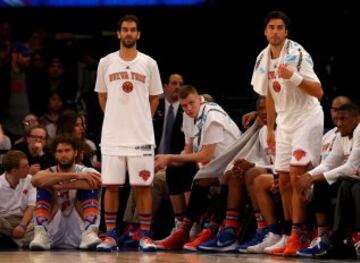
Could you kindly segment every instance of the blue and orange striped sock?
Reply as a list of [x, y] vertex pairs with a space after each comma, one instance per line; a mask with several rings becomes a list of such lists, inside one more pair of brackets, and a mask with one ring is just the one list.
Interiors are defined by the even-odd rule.
[[265, 220], [262, 215], [259, 209], [254, 209], [254, 213], [256, 221], [257, 227], [258, 229], [262, 229], [266, 228], [267, 225]]
[[227, 209], [226, 214], [224, 226], [224, 228], [228, 228], [226, 227], [232, 228], [234, 229], [236, 233], [238, 233], [240, 229], [239, 222], [240, 212], [236, 209]]
[[80, 202], [80, 207], [85, 226], [84, 225], [86, 231], [90, 226], [95, 224], [99, 215], [99, 211], [98, 192], [95, 190], [80, 190], [82, 191], [78, 191], [78, 198], [81, 203]]
[[35, 221], [36, 225], [45, 227], [46, 229], [46, 225], [48, 222], [50, 217], [51, 209], [52, 196], [51, 192], [47, 190], [42, 188], [38, 188], [37, 191], [37, 196], [36, 205], [34, 213]]
[[112, 232], [116, 229], [117, 213], [116, 211], [104, 211], [104, 216], [106, 228], [107, 232]]
[[139, 213], [138, 217], [140, 226], [140, 230], [142, 231], [146, 231], [150, 232], [152, 220], [152, 214], [150, 213]]

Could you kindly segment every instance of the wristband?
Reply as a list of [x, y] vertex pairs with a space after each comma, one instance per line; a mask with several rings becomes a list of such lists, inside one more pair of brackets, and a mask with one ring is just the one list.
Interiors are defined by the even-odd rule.
[[297, 72], [293, 72], [293, 74], [289, 80], [291, 82], [295, 85], [298, 86], [300, 85], [304, 78], [299, 74]]
[[20, 223], [19, 226], [21, 226], [25, 231], [27, 229], [27, 225], [26, 225], [22, 223]]

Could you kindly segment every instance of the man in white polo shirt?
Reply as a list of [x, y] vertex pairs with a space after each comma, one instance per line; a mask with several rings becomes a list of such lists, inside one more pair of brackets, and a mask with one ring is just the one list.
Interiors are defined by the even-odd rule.
[[33, 215], [36, 199], [36, 190], [31, 183], [31, 175], [29, 175], [29, 166], [27, 158], [23, 152], [11, 150], [5, 155], [2, 162], [5, 172], [0, 177], [0, 234], [10, 237], [19, 247], [27, 247], [33, 237], [33, 232], [34, 228], [32, 223]]

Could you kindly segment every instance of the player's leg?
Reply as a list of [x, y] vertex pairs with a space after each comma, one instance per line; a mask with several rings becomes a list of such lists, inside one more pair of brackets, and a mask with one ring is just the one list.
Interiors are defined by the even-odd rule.
[[107, 251], [118, 250], [117, 241], [118, 236], [116, 230], [117, 215], [119, 207], [119, 195], [120, 187], [125, 184], [126, 168], [126, 164], [125, 157], [118, 156], [102, 155], [102, 184], [105, 190], [104, 199], [104, 217], [107, 231], [105, 239], [97, 246], [97, 251]]
[[31, 242], [29, 246], [30, 250], [49, 250], [51, 246], [50, 236], [47, 229], [47, 225], [51, 219], [51, 215], [54, 211], [51, 210], [53, 209], [54, 193], [49, 189], [41, 188], [37, 188], [37, 196], [36, 205], [34, 213], [35, 230], [34, 234], [34, 238]]
[[128, 165], [129, 177], [130, 185], [135, 189], [137, 209], [138, 211], [138, 216], [140, 227], [140, 233], [139, 248], [145, 251], [152, 251], [156, 250], [156, 244], [152, 241], [151, 236], [152, 210], [152, 196], [151, 189], [154, 178], [154, 158], [151, 154], [151, 156], [134, 156], [128, 157]]

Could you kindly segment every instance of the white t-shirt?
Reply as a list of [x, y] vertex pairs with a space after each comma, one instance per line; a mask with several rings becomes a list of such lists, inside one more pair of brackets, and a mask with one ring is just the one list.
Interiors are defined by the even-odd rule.
[[11, 188], [11, 187], [8, 181], [6, 181], [5, 173], [0, 176], [0, 216], [23, 216], [24, 212], [28, 206], [35, 206], [36, 202], [36, 188], [32, 187], [31, 180], [32, 176], [30, 175], [20, 180], [18, 184], [15, 189]]
[[[296, 55], [285, 55], [284, 61], [278, 61], [278, 59], [270, 59], [269, 64], [268, 78], [269, 82], [268, 91], [269, 89], [275, 104], [275, 109], [277, 113], [276, 123], [283, 129], [292, 128], [297, 125], [296, 120], [300, 118], [306, 118], [309, 112], [312, 112], [316, 110], [322, 110], [318, 99], [306, 93], [292, 83], [291, 81], [279, 78], [277, 72], [279, 63], [286, 63], [288, 66], [296, 69], [299, 58], [293, 57]], [[311, 57], [306, 52], [303, 56], [300, 71], [295, 71], [306, 79], [321, 83], [313, 70], [313, 65]], [[302, 56], [299, 53], [298, 56]]]
[[309, 172], [312, 175], [324, 174], [325, 178], [329, 184], [335, 183], [337, 179], [341, 177], [347, 177], [355, 179], [360, 180], [360, 176], [358, 175], [360, 166], [360, 125], [359, 123], [353, 133], [353, 138], [337, 136], [334, 143], [333, 148], [328, 157], [318, 166]]
[[199, 112], [199, 116], [194, 120], [184, 113], [183, 120], [183, 128], [187, 144], [192, 142], [193, 148], [193, 152], [199, 152], [204, 145], [216, 144], [216, 148], [212, 160], [221, 154], [240, 137], [241, 133], [238, 127], [223, 109], [218, 104], [214, 103], [203, 102]]
[[141, 155], [142, 148], [155, 145], [152, 119], [149, 99], [149, 95], [158, 95], [163, 93], [162, 85], [158, 68], [156, 61], [150, 57], [138, 51], [136, 58], [131, 61], [126, 61], [120, 58], [118, 50], [102, 58], [99, 63], [95, 91], [102, 93], [107, 93], [107, 99], [104, 116], [101, 143], [101, 149], [103, 154], [114, 155]]
[[326, 133], [323, 135], [322, 142], [321, 157], [321, 161], [324, 161], [328, 156], [332, 150], [337, 134], [338, 135], [337, 131], [337, 127], [334, 127], [334, 128], [330, 130]]

